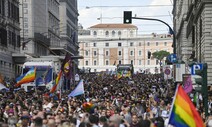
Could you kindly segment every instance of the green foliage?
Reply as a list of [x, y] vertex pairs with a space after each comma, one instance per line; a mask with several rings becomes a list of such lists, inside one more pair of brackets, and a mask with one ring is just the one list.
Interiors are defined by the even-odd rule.
[[154, 58], [160, 61], [164, 59], [164, 57], [168, 57], [166, 56], [170, 55], [170, 53], [166, 51], [162, 50], [161, 51], [157, 51], [153, 53], [152, 54], [153, 58]]

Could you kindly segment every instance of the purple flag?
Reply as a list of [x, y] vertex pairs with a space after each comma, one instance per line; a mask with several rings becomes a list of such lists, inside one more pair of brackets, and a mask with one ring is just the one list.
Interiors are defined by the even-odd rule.
[[67, 53], [64, 60], [63, 61], [62, 65], [61, 66], [61, 70], [62, 70], [64, 74], [67, 79], [71, 79], [72, 75], [71, 74], [72, 70], [72, 66], [71, 55], [68, 53]]
[[184, 85], [184, 87], [183, 87], [185, 92], [188, 93], [190, 93], [192, 91], [193, 87], [191, 77], [191, 75], [187, 75], [187, 76], [183, 78], [185, 78], [183, 86]]

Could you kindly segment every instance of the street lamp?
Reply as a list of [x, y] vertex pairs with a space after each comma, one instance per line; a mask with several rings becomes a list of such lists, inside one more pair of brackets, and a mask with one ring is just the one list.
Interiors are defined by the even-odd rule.
[[175, 33], [169, 24], [163, 21], [163, 20], [151, 18], [146, 18], [136, 17], [132, 17], [132, 11], [124, 11], [124, 18], [123, 19], [125, 24], [131, 24], [132, 23], [132, 19], [133, 19], [148, 20], [161, 22], [162, 23], [166, 25], [167, 26], [168, 26], [170, 33], [171, 34], [173, 35], [173, 53], [176, 54], [176, 37]]

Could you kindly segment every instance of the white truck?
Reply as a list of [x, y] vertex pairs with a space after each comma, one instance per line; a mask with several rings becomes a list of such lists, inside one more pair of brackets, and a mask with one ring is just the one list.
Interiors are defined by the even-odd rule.
[[[49, 69], [52, 69], [52, 73], [50, 78], [53, 79], [47, 84], [44, 83], [46, 82], [40, 82], [42, 83], [37, 86], [40, 87], [50, 89], [51, 89], [54, 83], [54, 80], [60, 69], [61, 65], [61, 58], [58, 56], [42, 56], [39, 58], [29, 58], [23, 65], [23, 67], [22, 74], [26, 73], [30, 68], [35, 67], [36, 67], [36, 79], [40, 77], [46, 72], [48, 72]], [[31, 82], [27, 83], [21, 85], [22, 89], [23, 87], [25, 91], [29, 91], [30, 90], [36, 86], [36, 81]]]

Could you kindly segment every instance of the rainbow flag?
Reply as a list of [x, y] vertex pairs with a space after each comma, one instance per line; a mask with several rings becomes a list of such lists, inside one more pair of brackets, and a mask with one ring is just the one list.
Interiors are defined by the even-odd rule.
[[31, 82], [35, 80], [36, 74], [36, 68], [32, 67], [26, 74], [22, 75], [16, 79], [16, 83], [17, 82], [15, 86], [18, 87], [25, 83]]
[[58, 85], [61, 77], [62, 75], [62, 70], [60, 70], [60, 71], [56, 79], [55, 78], [55, 83], [51, 90], [49, 91], [52, 93], [54, 93], [57, 88]]
[[183, 89], [181, 85], [179, 85], [176, 92], [174, 100], [172, 107], [171, 114], [169, 120], [169, 124], [170, 124], [176, 127], [204, 127], [204, 124], [200, 116], [195, 107], [188, 96]]

